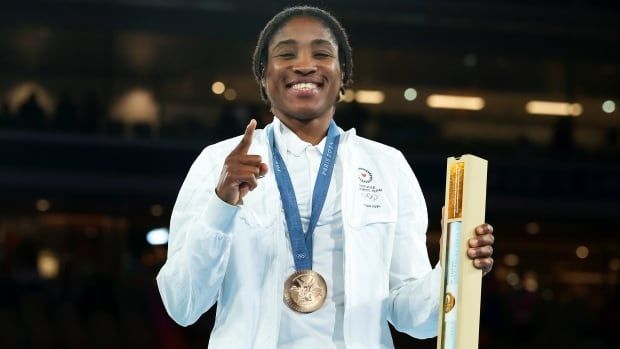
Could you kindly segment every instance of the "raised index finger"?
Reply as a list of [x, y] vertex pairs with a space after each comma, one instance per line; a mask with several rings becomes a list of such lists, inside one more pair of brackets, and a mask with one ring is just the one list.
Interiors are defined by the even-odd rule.
[[244, 134], [240, 142], [233, 151], [233, 153], [242, 154], [247, 154], [252, 142], [253, 133], [255, 129], [257, 124], [255, 119], [252, 119], [247, 126]]

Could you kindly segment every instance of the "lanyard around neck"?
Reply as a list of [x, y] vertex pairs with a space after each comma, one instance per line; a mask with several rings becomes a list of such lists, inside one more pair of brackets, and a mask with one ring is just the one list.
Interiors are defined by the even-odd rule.
[[314, 187], [312, 199], [312, 209], [307, 232], [304, 234], [297, 202], [293, 186], [285, 163], [276, 146], [274, 132], [274, 125], [272, 124], [268, 133], [270, 146], [273, 158], [274, 172], [284, 210], [296, 270], [312, 270], [312, 259], [313, 233], [324, 205], [331, 180], [339, 144], [340, 134], [334, 121], [332, 120], [329, 127], [319, 169]]

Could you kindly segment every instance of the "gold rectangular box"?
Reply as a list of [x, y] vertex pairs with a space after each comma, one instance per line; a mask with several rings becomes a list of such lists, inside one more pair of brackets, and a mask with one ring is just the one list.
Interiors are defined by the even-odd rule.
[[474, 229], [485, 221], [485, 212], [488, 162], [481, 158], [468, 154], [458, 157], [451, 157], [447, 159], [445, 209], [442, 230], [441, 261], [442, 273], [441, 296], [442, 302], [439, 315], [439, 328], [437, 344], [437, 349], [478, 349], [482, 273], [474, 267], [471, 259], [467, 256], [468, 240], [476, 235]]

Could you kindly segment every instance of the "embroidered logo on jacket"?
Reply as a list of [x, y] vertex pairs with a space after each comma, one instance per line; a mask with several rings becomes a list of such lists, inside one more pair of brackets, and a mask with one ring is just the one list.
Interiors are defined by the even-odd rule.
[[361, 195], [362, 199], [362, 203], [365, 207], [372, 208], [379, 208], [382, 206], [375, 202], [380, 199], [381, 194], [383, 190], [379, 187], [373, 184], [369, 184], [373, 181], [373, 176], [371, 172], [367, 169], [359, 167], [358, 170], [358, 178], [360, 181], [358, 189]]
[[358, 168], [358, 177], [361, 182], [365, 183], [369, 183], [372, 181], [373, 177], [371, 172], [364, 168]]

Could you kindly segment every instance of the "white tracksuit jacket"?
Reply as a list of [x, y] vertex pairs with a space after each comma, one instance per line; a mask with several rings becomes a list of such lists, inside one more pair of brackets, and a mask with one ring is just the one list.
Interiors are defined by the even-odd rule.
[[[289, 242], [284, 231], [284, 216], [275, 178], [272, 171], [259, 181], [259, 186], [245, 196], [243, 204], [235, 207], [224, 203], [214, 193], [225, 158], [240, 141], [240, 136], [205, 148], [192, 165], [179, 193], [172, 215], [167, 260], [157, 276], [159, 291], [169, 315], [180, 325], [189, 326], [217, 302], [216, 322], [208, 346], [215, 349], [276, 348], [283, 296]], [[394, 148], [357, 136], [354, 129], [342, 133], [337, 156], [343, 167], [342, 202], [345, 304], [343, 331], [346, 347], [352, 349], [393, 348], [387, 320], [399, 330], [420, 339], [437, 336], [440, 276], [439, 267], [431, 269], [426, 246], [427, 210], [418, 182], [403, 155]], [[261, 155], [264, 162], [272, 163], [266, 131], [256, 129], [249, 153]]]

